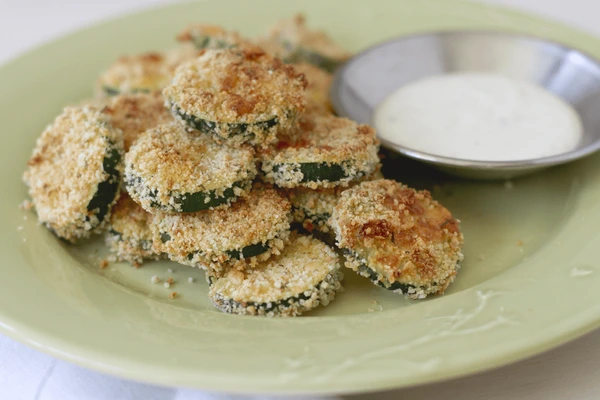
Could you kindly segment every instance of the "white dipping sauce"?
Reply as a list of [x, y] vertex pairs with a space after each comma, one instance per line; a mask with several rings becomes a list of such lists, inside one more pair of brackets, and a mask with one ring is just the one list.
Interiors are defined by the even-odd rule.
[[554, 155], [574, 149], [582, 137], [582, 126], [578, 115], [572, 107], [547, 90], [528, 82], [507, 78], [496, 74], [476, 73], [461, 73], [431, 77], [403, 86], [383, 101], [375, 110], [374, 123], [380, 138], [407, 148], [437, 155], [455, 158], [484, 161], [509, 161], [530, 159]]

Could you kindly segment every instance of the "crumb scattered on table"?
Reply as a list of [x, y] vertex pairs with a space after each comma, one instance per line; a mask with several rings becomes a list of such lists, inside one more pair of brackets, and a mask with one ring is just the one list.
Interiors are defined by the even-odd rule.
[[108, 260], [104, 259], [101, 260], [99, 265], [101, 269], [105, 269], [109, 264]]
[[169, 298], [172, 299], [176, 298], [178, 295], [178, 293], [176, 292], [172, 292], [169, 294]]
[[160, 282], [160, 278], [156, 275], [153, 275], [151, 278], [151, 282], [155, 284], [159, 283]]

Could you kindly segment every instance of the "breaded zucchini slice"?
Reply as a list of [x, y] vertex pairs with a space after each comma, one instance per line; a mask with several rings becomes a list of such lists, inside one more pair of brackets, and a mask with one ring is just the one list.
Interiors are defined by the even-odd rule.
[[[310, 30], [306, 25], [305, 16], [298, 14], [291, 18], [280, 20], [272, 27], [267, 37], [257, 43], [261, 43], [268, 49], [269, 49], [286, 62], [291, 63], [307, 62], [316, 66], [328, 72], [332, 72], [352, 55], [335, 43], [326, 33], [322, 31]], [[281, 49], [278, 53], [274, 45], [264, 45], [269, 42], [279, 44]]]
[[297, 71], [304, 74], [307, 80], [308, 84], [305, 91], [306, 99], [306, 113], [327, 114], [333, 114], [334, 110], [330, 102], [329, 95], [330, 88], [332, 81], [332, 75], [329, 73], [311, 64], [303, 63], [305, 62], [293, 65], [296, 70]]
[[306, 84], [306, 79], [291, 67], [257, 49], [253, 50], [230, 49], [228, 50], [200, 50], [201, 55], [193, 61], [181, 65], [177, 70], [171, 84], [165, 88], [163, 92], [174, 115], [190, 128], [211, 135], [219, 141], [236, 144], [247, 142], [261, 146], [277, 141], [277, 133], [291, 127], [297, 115], [303, 111], [305, 106], [304, 91]]
[[271, 188], [256, 185], [249, 195], [235, 202], [227, 210], [223, 208], [195, 213], [175, 214], [155, 213], [151, 223], [155, 251], [166, 254], [171, 260], [187, 265], [204, 268], [214, 274], [219, 274], [230, 267], [244, 268], [280, 252], [289, 236], [291, 205], [287, 199], [277, 191]]
[[[288, 197], [292, 205], [292, 213], [294, 221], [302, 225], [304, 229], [312, 233], [317, 232], [333, 236], [330, 241], [328, 236], [326, 243], [334, 243], [334, 235], [329, 220], [342, 192], [349, 188], [340, 186], [332, 188], [328, 188], [312, 189], [304, 187], [295, 188], [288, 190]], [[377, 172], [363, 179], [370, 180], [383, 179], [381, 172]], [[361, 182], [351, 183], [351, 187]]]
[[366, 125], [361, 125], [351, 120], [330, 115], [309, 114], [301, 117], [299, 124], [292, 130], [280, 136], [280, 142], [276, 145], [260, 152], [265, 181], [287, 188], [302, 186], [314, 189], [321, 187], [347, 186], [350, 182], [355, 181], [376, 171], [379, 165], [379, 142], [376, 138], [374, 129]]
[[169, 110], [164, 105], [164, 100], [160, 92], [153, 92], [151, 93], [143, 93], [123, 94], [111, 97], [108, 101], [107, 108], [103, 111], [110, 116], [111, 122], [114, 127], [122, 130], [125, 151], [128, 151], [131, 146], [140, 135], [147, 130], [174, 120]]
[[295, 236], [279, 255], [259, 264], [254, 268], [243, 271], [231, 270], [221, 278], [209, 277], [209, 296], [215, 306], [223, 312], [248, 315], [279, 316], [297, 316], [320, 305], [327, 306], [341, 288], [340, 282], [343, 278], [336, 253], [331, 247], [309, 236], [299, 236]]
[[122, 132], [111, 125], [107, 116], [95, 108], [84, 106], [82, 107], [67, 107], [43, 132], [38, 140], [23, 177], [35, 206], [40, 221], [60, 237], [72, 242], [88, 237], [93, 231], [104, 226], [112, 206], [117, 201], [123, 169], [123, 145]]
[[428, 191], [417, 191], [395, 181], [385, 179], [362, 183], [343, 192], [332, 214], [331, 223], [336, 235], [337, 244], [347, 256], [345, 265], [380, 286], [415, 299], [421, 299], [432, 293], [441, 294], [454, 279], [463, 257], [462, 251], [463, 237], [459, 229], [459, 223], [447, 209], [432, 199]]
[[209, 209], [229, 203], [246, 194], [257, 172], [254, 157], [254, 149], [248, 145], [233, 147], [218, 144], [205, 135], [190, 135], [182, 125], [175, 121], [149, 130], [143, 133], [130, 149], [125, 158], [125, 178], [126, 188], [132, 198], [148, 212], [164, 211], [169, 212], [193, 212]]
[[134, 202], [127, 193], [122, 193], [117, 203], [113, 206], [108, 229], [106, 235], [106, 242], [111, 252], [116, 255], [118, 261], [126, 261], [138, 267], [145, 260], [159, 258], [159, 254], [153, 251], [152, 240], [152, 233], [149, 226], [149, 218], [152, 216]]
[[157, 52], [150, 52], [134, 55], [129, 55], [121, 57], [111, 65], [99, 77], [96, 87], [97, 94], [101, 96], [111, 96], [123, 93], [131, 93], [160, 91], [169, 83], [177, 66], [183, 62], [193, 59], [198, 51], [191, 45], [181, 46], [163, 53]]
[[216, 25], [204, 24], [190, 24], [182, 31], [177, 36], [177, 41], [184, 43], [191, 43], [198, 49], [203, 49], [207, 48], [214, 49], [225, 49], [250, 45], [249, 41], [246, 40], [236, 32], [228, 30]]

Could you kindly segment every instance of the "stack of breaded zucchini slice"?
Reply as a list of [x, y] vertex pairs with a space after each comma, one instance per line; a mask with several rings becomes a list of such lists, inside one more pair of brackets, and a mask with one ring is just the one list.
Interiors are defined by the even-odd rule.
[[462, 237], [456, 220], [426, 192], [418, 192], [393, 181], [384, 180], [380, 172], [379, 144], [373, 128], [333, 115], [328, 93], [333, 70], [350, 56], [323, 33], [308, 29], [302, 16], [279, 21], [267, 36], [251, 41], [233, 31], [207, 24], [191, 24], [176, 37], [180, 44], [171, 50], [121, 57], [100, 76], [96, 86], [98, 98], [75, 107], [68, 107], [42, 132], [23, 176], [40, 221], [60, 238], [74, 243], [102, 231], [113, 258], [139, 266], [145, 261], [166, 258], [181, 264], [204, 269], [210, 286], [208, 295], [217, 308], [228, 313], [271, 316], [295, 316], [331, 302], [341, 287], [340, 257], [343, 252], [346, 266], [381, 286], [417, 299], [443, 291], [454, 278], [461, 258]]

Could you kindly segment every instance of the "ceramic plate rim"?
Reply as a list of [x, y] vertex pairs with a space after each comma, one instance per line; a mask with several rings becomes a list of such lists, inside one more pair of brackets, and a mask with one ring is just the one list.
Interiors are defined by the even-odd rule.
[[[226, 390], [230, 392], [257, 393], [334, 393], [389, 389], [414, 385], [432, 381], [453, 378], [503, 365], [544, 351], [600, 327], [600, 304], [595, 304], [570, 315], [563, 323], [548, 329], [552, 334], [546, 334], [545, 339], [534, 344], [524, 339], [517, 344], [496, 354], [481, 365], [481, 359], [463, 361], [459, 368], [448, 368], [437, 371], [433, 374], [423, 373], [407, 378], [398, 379], [388, 373], [384, 378], [355, 382], [346, 380], [346, 386], [340, 382], [334, 383], [328, 388], [313, 384], [300, 385], [296, 382], [287, 386], [263, 385], [246, 381], [239, 387], [231, 387], [226, 384], [228, 378], [203, 368], [206, 375], [193, 377], [193, 371], [181, 371], [173, 366], [162, 368], [158, 365], [146, 365], [142, 359], [132, 360], [123, 360], [124, 367], [117, 366], [119, 359], [118, 354], [104, 354], [92, 345], [80, 343], [69, 343], [67, 339], [37, 329], [28, 321], [16, 319], [6, 309], [0, 308], [0, 332], [27, 345], [55, 356], [95, 370], [127, 378], [153, 383], [193, 387], [209, 390]], [[157, 7], [98, 23], [91, 27], [75, 31], [63, 37], [40, 46], [11, 60], [0, 67], [0, 78], [10, 68], [25, 62], [40, 51], [55, 46], [59, 46], [70, 38], [84, 33], [102, 29], [111, 23], [121, 23], [133, 18], [168, 10], [183, 9], [188, 5], [197, 3], [180, 3], [163, 7]], [[474, 14], [486, 10], [492, 10], [508, 17], [520, 18], [550, 27], [560, 27], [561, 31], [572, 33], [576, 37], [586, 38], [588, 42], [598, 43], [597, 39], [551, 22], [545, 22], [539, 18], [495, 7], [457, 2], [445, 3], [472, 8]], [[471, 289], [448, 296], [455, 300], [472, 295], [479, 295], [479, 289], [485, 285], [479, 285]], [[521, 276], [523, 272], [513, 270], [503, 273], [504, 278]], [[315, 317], [310, 324], [330, 318], [334, 319], [339, 317]], [[592, 197], [595, 193], [582, 192], [581, 199]], [[376, 317], [364, 317], [365, 320], [376, 323]], [[4, 201], [3, 208], [15, 206]], [[111, 283], [101, 282], [97, 286], [107, 286]], [[8, 232], [2, 232], [2, 236], [7, 236]], [[281, 324], [274, 321], [269, 324]], [[126, 296], [137, 296], [129, 293]], [[568, 231], [566, 226], [562, 232]]]

